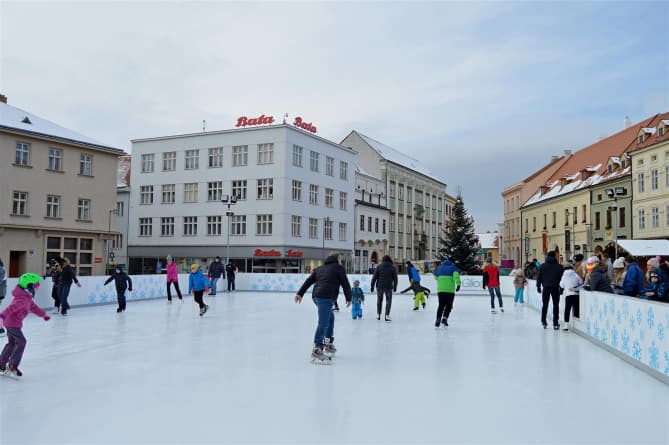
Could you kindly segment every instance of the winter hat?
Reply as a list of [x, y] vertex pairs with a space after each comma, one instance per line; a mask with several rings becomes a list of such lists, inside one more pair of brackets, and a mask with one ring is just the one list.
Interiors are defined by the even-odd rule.
[[354, 286], [356, 286], [356, 287], [360, 285], [360, 281], [356, 279], [356, 280], [353, 281]]
[[582, 261], [584, 258], [585, 257], [581, 254], [576, 254], [575, 256], [574, 254], [573, 260], [576, 262]]
[[592, 272], [599, 262], [599, 258], [595, 256], [591, 256], [593, 257], [589, 257], [586, 263], [586, 271], [588, 272]]
[[199, 264], [195, 263], [191, 265], [191, 271], [194, 272], [198, 270], [199, 268]]
[[620, 257], [614, 261], [613, 266], [612, 264], [613, 269], [624, 269], [625, 267], [625, 265], [624, 258]]
[[167, 255], [166, 259], [168, 262], [172, 261], [172, 257], [171, 255]]
[[42, 281], [42, 278], [38, 275], [34, 273], [26, 273], [21, 275], [19, 279], [19, 286], [24, 289], [32, 287], [36, 284]]
[[647, 265], [656, 268], [660, 267], [659, 266], [659, 260], [657, 257], [653, 257], [655, 258], [652, 258], [647, 261]]

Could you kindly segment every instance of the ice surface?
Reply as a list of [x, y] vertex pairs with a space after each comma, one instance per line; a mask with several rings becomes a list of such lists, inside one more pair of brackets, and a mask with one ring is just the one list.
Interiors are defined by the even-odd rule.
[[342, 309], [336, 316], [335, 335], [338, 353], [332, 366], [312, 365], [309, 359], [317, 312], [309, 297], [297, 306], [289, 293], [241, 293], [205, 297], [211, 307], [202, 319], [192, 299], [167, 305], [165, 300], [130, 302], [125, 314], [117, 314], [113, 305], [73, 308], [68, 318], [56, 315], [47, 323], [31, 315], [24, 328], [28, 343], [21, 369], [25, 372], [22, 382], [0, 377], [0, 443], [373, 443], [668, 443], [669, 387], [575, 334], [541, 329], [538, 312], [530, 308], [514, 308], [511, 298], [505, 297], [507, 313], [491, 315], [487, 296], [457, 296], [449, 328], [434, 329], [437, 295], [429, 297], [427, 311], [411, 311], [411, 296], [395, 294], [391, 324], [375, 320], [375, 299], [368, 295], [362, 320], [353, 321], [339, 298]]

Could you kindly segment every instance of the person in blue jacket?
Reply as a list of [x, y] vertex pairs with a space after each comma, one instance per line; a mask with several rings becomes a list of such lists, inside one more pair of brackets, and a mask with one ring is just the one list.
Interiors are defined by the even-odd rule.
[[195, 301], [198, 303], [200, 310], [200, 316], [203, 316], [207, 311], [209, 306], [203, 302], [203, 296], [205, 289], [211, 286], [211, 285], [200, 269], [198, 263], [191, 264], [191, 272], [189, 275], [189, 284], [188, 293], [193, 293]]
[[643, 283], [643, 272], [632, 255], [628, 255], [625, 259], [627, 265], [627, 269], [622, 287], [624, 295], [637, 297], [644, 288]]

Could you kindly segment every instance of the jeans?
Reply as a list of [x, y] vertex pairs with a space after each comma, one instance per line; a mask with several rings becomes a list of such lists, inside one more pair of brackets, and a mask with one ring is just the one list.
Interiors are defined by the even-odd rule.
[[318, 313], [318, 322], [314, 337], [314, 347], [322, 347], [324, 338], [333, 338], [334, 322], [335, 317], [332, 308], [333, 302], [331, 298], [326, 298], [312, 297], [314, 303], [317, 307]]
[[362, 318], [362, 304], [358, 303], [353, 303], [352, 306], [352, 318], [355, 319], [358, 317]]
[[489, 293], [491, 298], [491, 308], [494, 309], [495, 307], [494, 300], [495, 294], [497, 295], [499, 303], [499, 307], [501, 308], [503, 307], [503, 303], [501, 294], [499, 286], [493, 287], [488, 286]]
[[235, 277], [233, 276], [232, 278], [228, 277], [227, 290], [230, 291], [235, 291]]
[[520, 288], [516, 288], [515, 290], [514, 299], [514, 303], [518, 302], [523, 303], [524, 303], [524, 288], [522, 287]]
[[20, 364], [26, 345], [26, 340], [20, 328], [7, 328], [8, 343], [5, 346], [0, 355], [0, 367], [5, 367], [7, 366], [15, 368]]
[[392, 288], [377, 288], [377, 313], [379, 316], [382, 312], [382, 307], [384, 294], [386, 298], [386, 306], [385, 315], [389, 317], [392, 303]]
[[52, 291], [51, 295], [53, 300], [54, 300], [54, 305], [56, 308], [60, 308], [60, 304], [59, 287], [53, 283], [52, 287]]
[[548, 305], [549, 299], [552, 299], [553, 305], [553, 325], [556, 326], [559, 324], [559, 305], [560, 293], [559, 287], [543, 287], [542, 292], [542, 300], [541, 321], [543, 325], [547, 324], [546, 318], [547, 318]]
[[211, 286], [210, 295], [216, 295], [217, 283], [220, 278], [221, 277], [212, 277], [211, 280]]
[[67, 301], [72, 283], [66, 284], [64, 283], [59, 286], [59, 297], [60, 301], [61, 313], [65, 313], [71, 308]]
[[453, 305], [455, 293], [445, 292], [438, 292], [439, 303], [437, 313], [437, 322], [440, 322], [442, 318], [447, 320], [451, 312]]

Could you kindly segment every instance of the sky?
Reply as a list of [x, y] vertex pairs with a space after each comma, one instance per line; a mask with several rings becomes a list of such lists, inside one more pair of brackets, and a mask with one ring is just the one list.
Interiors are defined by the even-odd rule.
[[625, 115], [635, 123], [656, 113], [669, 111], [669, 9], [666, 2], [343, 2], [183, 2], [134, 1], [20, 2], [0, 1], [0, 91], [12, 104], [109, 145], [130, 151], [132, 139], [202, 131], [203, 119], [208, 130], [232, 129], [238, 115], [302, 116], [317, 126], [319, 135], [339, 143], [353, 128], [420, 160], [446, 183], [449, 195], [461, 194], [479, 232], [494, 231], [503, 220], [502, 189], [526, 178], [566, 149], [576, 150], [623, 129]]

